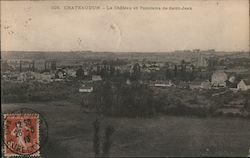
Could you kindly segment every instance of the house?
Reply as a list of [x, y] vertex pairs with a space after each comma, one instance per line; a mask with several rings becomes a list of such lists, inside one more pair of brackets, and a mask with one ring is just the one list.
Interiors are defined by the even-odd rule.
[[158, 82], [153, 85], [156, 87], [168, 87], [177, 86], [170, 80], [166, 82]]
[[73, 69], [66, 69], [65, 71], [68, 76], [73, 77], [75, 78], [76, 76], [76, 71]]
[[62, 69], [58, 69], [55, 73], [55, 79], [62, 79], [66, 78], [67, 73], [66, 72], [66, 71]]
[[228, 76], [225, 72], [221, 71], [217, 71], [213, 73], [211, 79], [211, 83], [213, 87], [226, 87], [226, 82], [224, 81], [228, 80]]
[[211, 82], [209, 80], [203, 81], [199, 80], [195, 80], [189, 84], [189, 88], [192, 89], [210, 89], [211, 87]]
[[151, 71], [159, 71], [160, 69], [158, 65], [157, 64], [154, 64], [150, 65], [148, 69]]
[[208, 80], [204, 81], [201, 83], [201, 84], [200, 88], [205, 89], [211, 89], [211, 82]]
[[49, 83], [53, 81], [54, 75], [52, 74], [47, 73], [43, 73], [38, 76], [36, 78], [37, 81], [43, 83]]
[[103, 78], [99, 75], [92, 75], [92, 81], [101, 81], [102, 79]]
[[131, 85], [131, 83], [130, 79], [127, 79], [126, 82], [127, 85]]
[[79, 92], [82, 93], [89, 93], [93, 92], [93, 87], [91, 86], [83, 85], [79, 88]]
[[248, 79], [244, 79], [240, 81], [237, 85], [237, 89], [242, 91], [246, 91], [250, 89], [250, 80]]

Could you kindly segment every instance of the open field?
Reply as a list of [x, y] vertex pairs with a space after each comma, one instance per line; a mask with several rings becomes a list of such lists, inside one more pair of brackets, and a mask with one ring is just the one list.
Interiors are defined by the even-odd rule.
[[[250, 121], [246, 119], [230, 118], [206, 118], [162, 116], [151, 118], [113, 118], [104, 116], [100, 119], [101, 123], [102, 129], [108, 124], [113, 125], [116, 131], [113, 138], [113, 144], [110, 155], [115, 157], [122, 156], [208, 156], [225, 156], [238, 157], [247, 156], [250, 146]], [[48, 103], [30, 103], [8, 104], [2, 104], [2, 109], [4, 113], [19, 108], [30, 108], [40, 112], [45, 118], [49, 127], [49, 138], [47, 144], [42, 150], [43, 157], [73, 157], [77, 158], [93, 156], [92, 144], [93, 130], [92, 123], [95, 119], [95, 114], [85, 113], [80, 105], [75, 105], [65, 102], [50, 102]]]

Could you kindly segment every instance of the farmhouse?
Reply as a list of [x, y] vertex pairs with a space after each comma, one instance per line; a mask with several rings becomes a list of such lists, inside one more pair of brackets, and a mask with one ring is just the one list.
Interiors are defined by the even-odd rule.
[[189, 84], [189, 88], [192, 89], [210, 89], [211, 87], [211, 82], [208, 80], [204, 81], [200, 80], [196, 80], [194, 81]]
[[101, 81], [102, 79], [103, 78], [99, 75], [92, 75], [92, 81]]
[[168, 87], [177, 86], [170, 80], [168, 81], [162, 82], [164, 81], [157, 82], [153, 85], [156, 87]]
[[212, 86], [217, 87], [226, 87], [226, 82], [225, 82], [228, 78], [228, 76], [225, 72], [221, 71], [217, 71], [213, 73], [211, 78], [211, 82]]
[[79, 88], [79, 92], [82, 93], [89, 93], [93, 92], [93, 87], [91, 86], [83, 85]]
[[246, 80], [241, 80], [237, 85], [237, 89], [242, 91], [246, 91], [250, 89], [250, 80], [248, 79], [244, 79]]
[[65, 78], [67, 73], [65, 73], [67, 72], [62, 69], [58, 69], [55, 74], [55, 78], [57, 79], [61, 79]]

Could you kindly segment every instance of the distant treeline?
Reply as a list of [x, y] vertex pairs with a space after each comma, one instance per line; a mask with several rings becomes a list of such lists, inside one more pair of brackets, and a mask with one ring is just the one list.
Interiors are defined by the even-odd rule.
[[[106, 60], [119, 58], [120, 59], [138, 60], [145, 59], [149, 60], [170, 61], [180, 61], [184, 59], [189, 60], [197, 55], [197, 52], [188, 51], [172, 52], [117, 52], [104, 52], [82, 51], [67, 51], [69, 52], [64, 51], [60, 52], [61, 51], [46, 51], [48, 52], [40, 51], [1, 51], [2, 59], [29, 59], [33, 60], [50, 59], [60, 60], [71, 59], [79, 60], [92, 59], [108, 59]], [[218, 51], [212, 52], [205, 52], [201, 51], [199, 52], [207, 56], [214, 56], [232, 58], [248, 58], [249, 56], [249, 52], [216, 52]]]

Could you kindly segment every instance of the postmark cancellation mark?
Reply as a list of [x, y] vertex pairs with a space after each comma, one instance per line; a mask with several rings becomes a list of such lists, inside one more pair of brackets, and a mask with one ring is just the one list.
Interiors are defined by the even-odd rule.
[[4, 156], [8, 157], [13, 156], [25, 156], [23, 155], [32, 156], [40, 156], [40, 152], [39, 151], [40, 147], [39, 134], [39, 114], [4, 114]]

